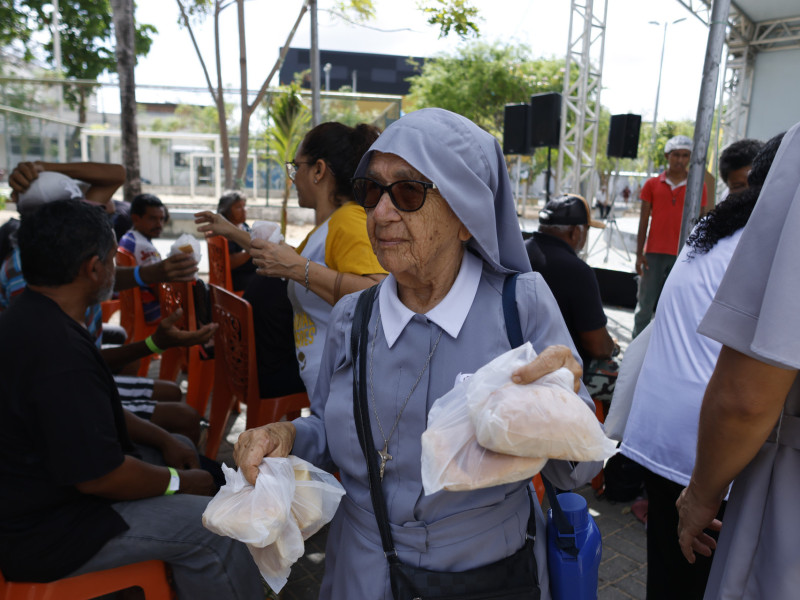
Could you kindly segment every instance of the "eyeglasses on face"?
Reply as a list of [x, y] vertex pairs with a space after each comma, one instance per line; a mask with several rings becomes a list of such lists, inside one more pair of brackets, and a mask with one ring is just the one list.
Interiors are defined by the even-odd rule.
[[374, 208], [379, 202], [384, 193], [388, 194], [393, 205], [399, 210], [405, 212], [413, 212], [419, 210], [424, 204], [428, 189], [438, 189], [434, 183], [415, 180], [399, 180], [387, 185], [383, 185], [368, 177], [357, 177], [352, 179], [353, 191], [356, 202], [367, 209]]
[[309, 165], [314, 164], [314, 161], [298, 161], [293, 160], [285, 163], [285, 166], [289, 180], [294, 181], [300, 164], [305, 164]]

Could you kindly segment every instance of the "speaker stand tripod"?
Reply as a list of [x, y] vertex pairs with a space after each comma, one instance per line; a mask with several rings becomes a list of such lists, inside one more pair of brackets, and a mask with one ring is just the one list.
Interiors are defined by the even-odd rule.
[[612, 249], [621, 257], [624, 255], [613, 245], [613, 240], [615, 233], [618, 237], [625, 252], [624, 256], [625, 260], [630, 261], [631, 257], [629, 252], [623, 235], [617, 223], [615, 215], [615, 203], [617, 194], [618, 178], [619, 171], [618, 160], [613, 174], [615, 175], [613, 193], [610, 197], [610, 203], [606, 219], [606, 229], [594, 241], [588, 253], [589, 257], [593, 255], [595, 246], [603, 238], [605, 242], [605, 256], [602, 262], [607, 263]]

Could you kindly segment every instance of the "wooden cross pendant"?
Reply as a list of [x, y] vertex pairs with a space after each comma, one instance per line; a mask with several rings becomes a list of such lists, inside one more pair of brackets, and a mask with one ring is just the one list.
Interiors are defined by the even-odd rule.
[[380, 479], [382, 482], [384, 475], [385, 467], [388, 460], [392, 460], [393, 458], [388, 452], [388, 442], [384, 445], [383, 449], [378, 451], [380, 459], [380, 463], [379, 472]]

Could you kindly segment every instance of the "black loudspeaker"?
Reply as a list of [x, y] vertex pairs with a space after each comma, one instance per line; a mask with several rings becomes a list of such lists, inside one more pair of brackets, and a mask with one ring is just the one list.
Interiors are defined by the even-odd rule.
[[526, 155], [532, 152], [529, 137], [529, 124], [530, 106], [527, 104], [506, 104], [504, 112], [503, 151], [504, 154], [519, 154]]
[[638, 153], [638, 147], [641, 122], [641, 116], [632, 114], [611, 115], [607, 149], [607, 156], [611, 157], [628, 158], [636, 158]]
[[635, 272], [624, 272], [594, 267], [593, 270], [597, 279], [603, 304], [633, 309], [636, 307], [638, 286]]
[[544, 93], [531, 96], [530, 103], [531, 110], [530, 119], [530, 143], [533, 148], [540, 147], [558, 147], [560, 139], [561, 115], [561, 106], [562, 98], [560, 93]]

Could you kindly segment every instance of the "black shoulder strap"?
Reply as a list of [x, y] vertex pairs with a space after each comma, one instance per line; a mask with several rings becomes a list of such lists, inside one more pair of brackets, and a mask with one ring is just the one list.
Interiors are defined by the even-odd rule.
[[[506, 275], [503, 287], [502, 304], [508, 339], [512, 348], [516, 348], [524, 343], [516, 300], [516, 284], [518, 273]], [[574, 529], [567, 519], [558, 502], [555, 490], [550, 482], [543, 476], [542, 478], [550, 505], [553, 511], [553, 516], [559, 535], [557, 542], [561, 550], [565, 551], [573, 556], [577, 556], [578, 552], [575, 542], [575, 534]]]
[[398, 561], [391, 534], [386, 506], [379, 475], [376, 453], [374, 448], [371, 424], [368, 408], [366, 385], [368, 334], [368, 326], [378, 286], [373, 286], [363, 291], [358, 299], [353, 319], [351, 333], [351, 358], [353, 369], [353, 399], [355, 420], [360, 445], [366, 459], [371, 500], [379, 529], [384, 552], [389, 562]]

